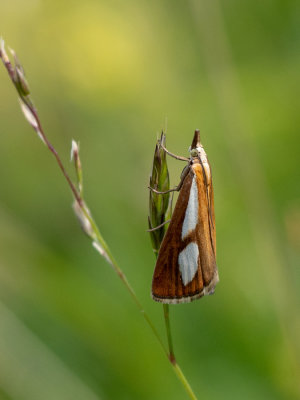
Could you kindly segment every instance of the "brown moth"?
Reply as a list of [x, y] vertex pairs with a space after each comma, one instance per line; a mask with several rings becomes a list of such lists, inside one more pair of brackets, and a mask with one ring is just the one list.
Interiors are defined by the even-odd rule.
[[[214, 289], [219, 280], [216, 262], [216, 239], [214, 205], [214, 201], [211, 170], [210, 165], [203, 147], [200, 141], [200, 132], [196, 129], [190, 151], [190, 158], [178, 157], [164, 149], [169, 155], [178, 159], [185, 160], [189, 162], [183, 171], [181, 177], [181, 181], [177, 187], [168, 191], [180, 191], [172, 217], [160, 248], [154, 272], [152, 286], [152, 298], [156, 301], [164, 303], [173, 304], [190, 302], [205, 295], [214, 293]], [[164, 194], [168, 192], [158, 192], [153, 189], [156, 193]]]

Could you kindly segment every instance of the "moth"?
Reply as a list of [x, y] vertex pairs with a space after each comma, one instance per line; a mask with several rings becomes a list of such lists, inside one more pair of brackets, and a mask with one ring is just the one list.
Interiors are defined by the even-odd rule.
[[200, 141], [200, 132], [196, 129], [190, 150], [190, 158], [180, 157], [171, 153], [162, 145], [163, 149], [172, 157], [188, 162], [181, 175], [181, 180], [178, 186], [166, 192], [159, 192], [150, 187], [155, 192], [162, 195], [172, 191], [179, 191], [177, 202], [169, 225], [160, 247], [152, 281], [152, 298], [156, 301], [169, 304], [187, 303], [206, 295], [214, 293], [215, 286], [219, 280], [218, 271], [216, 263], [216, 238], [214, 204], [214, 199], [211, 169], [206, 153]]

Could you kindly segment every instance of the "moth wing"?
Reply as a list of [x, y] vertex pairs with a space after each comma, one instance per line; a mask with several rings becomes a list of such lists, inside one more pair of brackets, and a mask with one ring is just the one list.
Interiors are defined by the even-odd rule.
[[[160, 248], [153, 277], [152, 286], [152, 296], [154, 300], [166, 303], [174, 303], [187, 302], [191, 301], [193, 296], [201, 297], [203, 289], [203, 281], [201, 271], [197, 271], [193, 280], [184, 286], [182, 279], [178, 261], [179, 255], [187, 245], [187, 240], [182, 240], [182, 230], [189, 201], [193, 179], [195, 175], [191, 168], [184, 181], [178, 197], [171, 221], [163, 240]], [[197, 241], [195, 228], [189, 236], [188, 241], [193, 242]]]
[[160, 248], [153, 277], [152, 288], [152, 296], [154, 300], [166, 303], [176, 303], [189, 302], [206, 294], [213, 293], [215, 285], [218, 281], [218, 275], [215, 250], [216, 244], [213, 190], [211, 179], [211, 174], [206, 173], [201, 164], [194, 164], [185, 179], [177, 200], [171, 221]]

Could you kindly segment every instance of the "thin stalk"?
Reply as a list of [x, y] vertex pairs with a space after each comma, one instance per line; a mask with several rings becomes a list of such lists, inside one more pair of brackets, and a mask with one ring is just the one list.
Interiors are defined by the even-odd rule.
[[177, 376], [182, 383], [185, 389], [189, 396], [192, 400], [197, 400], [197, 398], [192, 389], [188, 381], [182, 371], [178, 364], [175, 362], [176, 363], [171, 365], [173, 365], [173, 368]]
[[172, 364], [176, 364], [176, 360], [174, 352], [172, 339], [170, 323], [169, 312], [169, 304], [163, 304], [164, 316], [166, 329], [168, 342], [169, 354], [169, 358]]

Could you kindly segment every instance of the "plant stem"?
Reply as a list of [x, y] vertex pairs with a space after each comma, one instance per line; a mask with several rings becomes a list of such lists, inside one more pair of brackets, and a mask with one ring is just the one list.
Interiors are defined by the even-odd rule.
[[177, 365], [176, 360], [174, 365], [173, 363], [173, 368], [177, 376], [182, 383], [185, 389], [189, 396], [192, 400], [197, 400], [197, 398], [192, 389], [188, 381], [182, 371], [178, 364]]
[[166, 328], [168, 343], [169, 353], [169, 357], [170, 361], [172, 364], [176, 364], [176, 359], [174, 353], [172, 338], [171, 331], [169, 315], [169, 304], [163, 304], [164, 316]]

